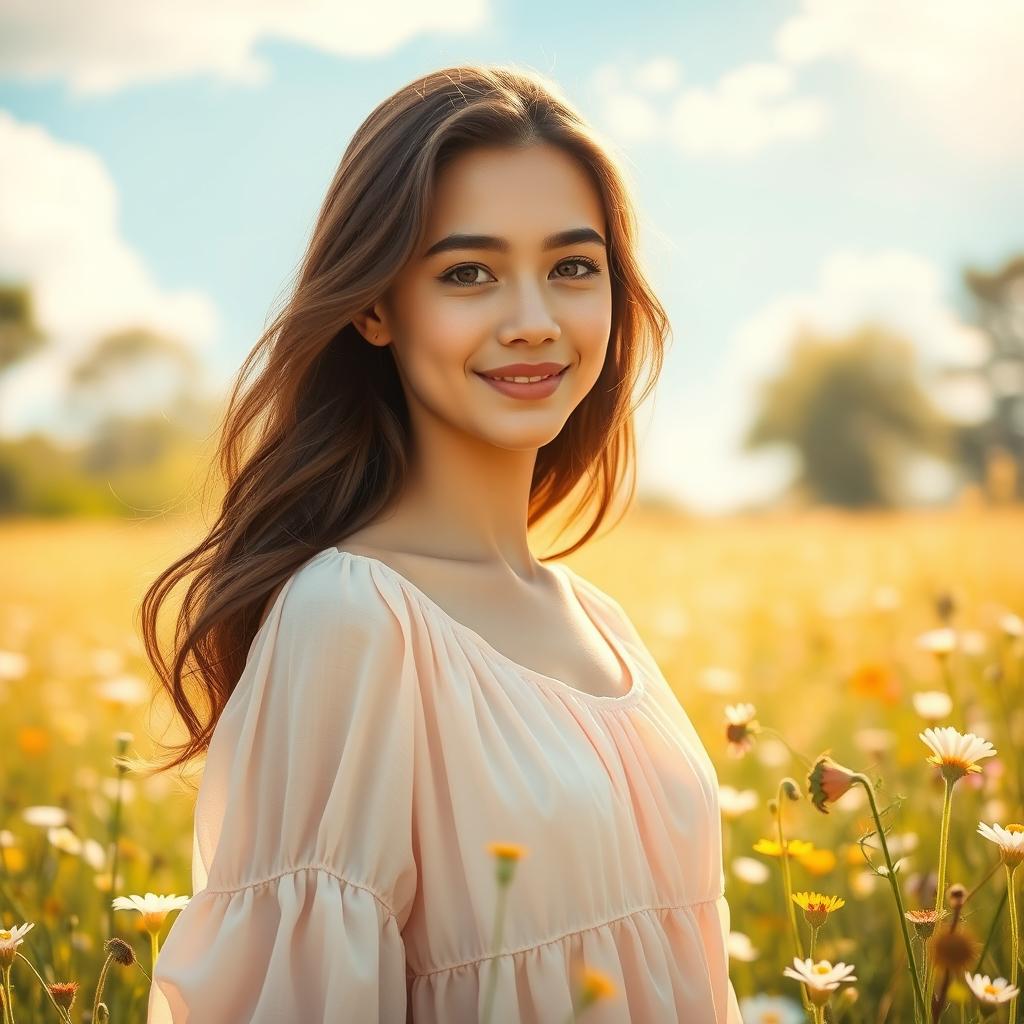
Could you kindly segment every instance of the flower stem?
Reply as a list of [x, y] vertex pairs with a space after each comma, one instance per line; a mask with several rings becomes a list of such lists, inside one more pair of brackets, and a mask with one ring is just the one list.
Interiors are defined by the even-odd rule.
[[16, 955], [26, 963], [36, 976], [62, 1021], [68, 1020], [70, 1015], [57, 1003], [45, 982], [36, 970], [33, 964], [21, 953], [17, 951]]
[[11, 981], [10, 977], [11, 973], [11, 965], [4, 966], [4, 991], [5, 1013], [7, 1021], [11, 1024], [15, 1024], [12, 995]]
[[[936, 928], [938, 924], [938, 918], [943, 906], [945, 891], [945, 881], [947, 866], [947, 855], [951, 814], [952, 793], [954, 783], [944, 774], [944, 794], [939, 843], [939, 860], [935, 906], [936, 920]], [[925, 992], [926, 1007], [930, 1006], [934, 980], [934, 971], [927, 969]]]
[[[1011, 986], [1016, 986], [1018, 978], [1019, 938], [1019, 926], [1014, 877], [1018, 864], [1011, 867], [1006, 864], [1008, 902], [1011, 938]], [[1010, 1000], [1009, 1011], [1009, 1024], [1018, 1024], [1018, 1013], [1019, 997], [1015, 996]]]
[[901, 927], [914, 992], [915, 1020], [919, 1024], [925, 1024], [927, 1016], [927, 1004], [923, 995], [916, 960], [914, 956], [901, 893], [894, 869], [883, 826], [879, 814], [872, 786], [868, 777], [858, 772], [853, 777], [853, 781], [862, 785], [866, 792], [873, 817], [875, 821], [882, 851], [885, 858], [888, 871], [887, 876], [889, 880], [897, 906], [899, 922]]
[[[784, 781], [779, 784], [776, 799], [776, 821], [784, 890], [784, 900], [787, 910], [794, 953], [797, 958], [804, 960], [804, 955], [797, 926], [794, 902], [792, 898], [792, 888], [788, 849], [784, 838], [782, 822], [783, 788]], [[801, 992], [804, 1009], [817, 1017], [817, 1012], [802, 985]]]
[[108, 955], [103, 965], [99, 976], [92, 1010], [92, 1014], [90, 1019], [94, 1022], [98, 1020], [98, 1008], [100, 1001], [108, 970], [113, 958], [113, 955]]
[[156, 931], [150, 931], [151, 947], [151, 969], [155, 975], [155, 966], [159, 950], [158, 937]]
[[941, 823], [940, 838], [939, 861], [935, 907], [936, 916], [941, 912], [944, 899], [945, 880], [947, 865], [947, 854], [951, 813], [951, 805], [953, 785], [948, 778], [944, 778], [944, 797]]
[[507, 886], [502, 885], [499, 890], [494, 935], [494, 954], [491, 962], [488, 980], [488, 986], [483, 1017], [483, 1024], [489, 1022], [493, 1006], [496, 988], [498, 960], [500, 955], [498, 951], [501, 939], [506, 898], [507, 894]]

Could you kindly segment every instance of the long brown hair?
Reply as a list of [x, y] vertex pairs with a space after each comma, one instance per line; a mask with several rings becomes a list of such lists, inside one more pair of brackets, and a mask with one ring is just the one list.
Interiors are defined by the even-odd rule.
[[[636, 490], [634, 414], [659, 377], [669, 328], [667, 315], [643, 276], [636, 253], [636, 216], [620, 164], [552, 83], [531, 69], [473, 64], [442, 69], [416, 79], [378, 105], [354, 133], [327, 191], [291, 294], [242, 364], [222, 420], [218, 458], [225, 488], [218, 517], [202, 541], [163, 571], [146, 591], [141, 606], [145, 650], [190, 736], [156, 771], [171, 769], [205, 753], [220, 713], [239, 679], [266, 601], [276, 586], [308, 559], [373, 520], [402, 488], [410, 445], [410, 420], [390, 346], [372, 346], [356, 331], [351, 318], [383, 297], [399, 270], [420, 247], [438, 171], [456, 154], [479, 145], [520, 146], [544, 142], [562, 147], [587, 169], [601, 195], [607, 220], [613, 320], [606, 361], [598, 380], [553, 440], [539, 449], [530, 493], [528, 526], [542, 520], [587, 477], [567, 523], [575, 523], [591, 505], [596, 510], [579, 540], [548, 558], [561, 558], [593, 537], [628, 474], [627, 508]], [[170, 666], [159, 652], [157, 614], [172, 588], [194, 573], [180, 606]], [[635, 394], [641, 368], [649, 371], [642, 390]]]

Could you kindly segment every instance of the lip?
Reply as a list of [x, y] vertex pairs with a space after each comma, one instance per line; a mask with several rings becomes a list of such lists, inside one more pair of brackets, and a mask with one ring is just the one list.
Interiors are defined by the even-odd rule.
[[524, 362], [508, 364], [485, 371], [478, 371], [480, 375], [489, 377], [500, 376], [535, 376], [559, 373], [566, 365], [556, 362], [528, 363]]
[[[544, 399], [555, 392], [569, 369], [568, 364], [559, 371], [559, 364], [536, 364], [532, 369], [532, 374], [519, 372], [513, 375], [536, 375], [540, 372], [549, 372], [555, 374], [547, 379], [531, 383], [519, 383], [494, 379], [482, 373], [474, 371], [479, 378], [496, 390], [509, 397], [528, 400]], [[554, 370], [546, 371], [539, 367], [551, 366]]]

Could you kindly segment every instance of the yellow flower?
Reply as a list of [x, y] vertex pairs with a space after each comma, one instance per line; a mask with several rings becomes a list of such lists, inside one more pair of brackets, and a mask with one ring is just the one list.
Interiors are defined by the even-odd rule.
[[804, 910], [806, 920], [814, 927], [819, 927], [824, 924], [830, 913], [845, 905], [845, 900], [837, 896], [829, 896], [816, 892], [803, 891], [791, 894], [793, 901]]
[[[813, 842], [798, 839], [786, 840], [786, 850], [789, 855], [801, 857], [809, 853], [815, 849]], [[766, 838], [761, 838], [753, 846], [754, 851], [768, 856], [781, 857], [782, 849], [777, 841]]]
[[505, 885], [511, 880], [516, 863], [529, 852], [525, 847], [519, 844], [494, 841], [487, 844], [487, 850], [497, 859], [497, 880], [500, 885]]
[[487, 848], [495, 857], [517, 860], [521, 859], [527, 853], [526, 848], [519, 844], [496, 842], [490, 842]]
[[836, 867], [837, 859], [835, 855], [831, 850], [820, 848], [815, 848], [808, 852], [797, 856], [798, 863], [805, 869], [812, 874], [819, 876], [830, 873]]
[[593, 968], [584, 968], [583, 979], [582, 1005], [586, 1006], [600, 999], [615, 995], [616, 989], [614, 983], [609, 976]]

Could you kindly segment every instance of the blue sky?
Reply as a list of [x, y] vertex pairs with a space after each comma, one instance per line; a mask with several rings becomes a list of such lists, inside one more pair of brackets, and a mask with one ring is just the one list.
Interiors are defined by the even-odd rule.
[[[674, 326], [661, 386], [641, 415], [641, 486], [712, 514], [770, 495], [794, 469], [785, 451], [745, 457], [735, 451], [759, 379], [781, 363], [797, 322], [841, 332], [872, 316], [907, 334], [920, 353], [923, 374], [942, 361], [976, 359], [980, 348], [958, 285], [964, 264], [993, 268], [1021, 247], [1024, 200], [1023, 8], [1014, 0], [996, 0], [972, 11], [957, 0], [762, 0], [758, 2], [556, 5], [470, 2], [427, 11], [411, 3], [379, 3], [359, 14], [338, 3], [178, 5], [171, 24], [161, 4], [8, 4], [0, 15], [0, 239], [0, 275], [31, 281], [53, 349], [0, 382], [0, 433], [15, 435], [35, 426], [73, 434], [60, 399], [66, 367], [103, 331], [140, 320], [174, 332], [204, 355], [214, 388], [236, 370], [287, 287], [326, 188], [353, 130], [381, 99], [427, 70], [467, 61], [524, 64], [552, 78], [625, 160], [639, 210], [644, 261]], [[916, 477], [922, 498], [941, 494], [952, 482], [940, 466], [922, 462]], [[958, 415], [980, 415], [977, 394], [935, 392]]]

